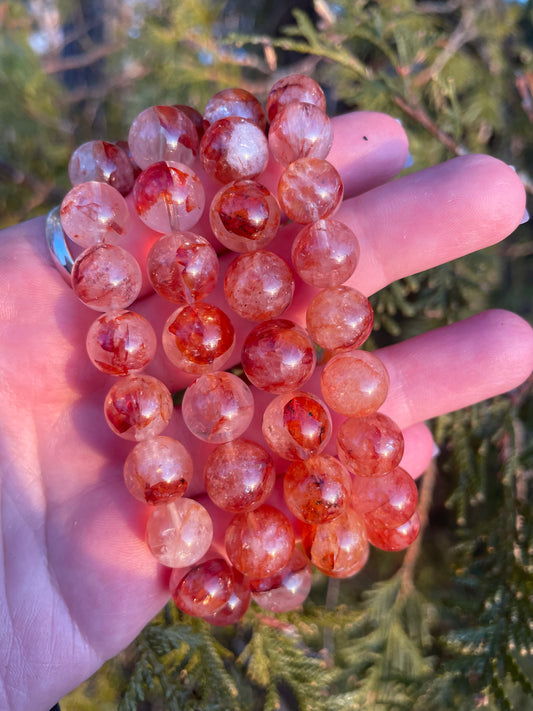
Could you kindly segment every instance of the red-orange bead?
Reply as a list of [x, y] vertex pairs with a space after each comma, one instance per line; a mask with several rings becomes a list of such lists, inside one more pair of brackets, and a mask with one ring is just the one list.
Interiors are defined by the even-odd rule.
[[298, 223], [306, 224], [332, 216], [339, 207], [343, 197], [343, 186], [341, 178], [336, 169], [328, 162], [322, 159], [310, 157], [296, 160], [285, 169], [280, 178], [278, 185], [278, 198], [280, 206], [288, 218]]
[[367, 524], [367, 530], [369, 542], [374, 546], [380, 549], [391, 552], [403, 550], [413, 543], [420, 531], [420, 520], [416, 510], [412, 517], [405, 523], [395, 528], [372, 527]]
[[262, 608], [276, 613], [287, 612], [300, 606], [306, 599], [311, 589], [312, 577], [311, 567], [307, 557], [296, 547], [289, 563], [277, 574], [266, 578], [250, 580], [250, 587], [252, 594], [252, 599]]
[[227, 603], [232, 595], [234, 584], [234, 575], [231, 566], [222, 558], [212, 558], [212, 559], [199, 563], [188, 569], [178, 568], [174, 569], [170, 577], [169, 586], [171, 595], [177, 607], [188, 615], [202, 617], [215, 613]]
[[315, 525], [306, 523], [302, 524], [302, 543], [306, 554], [317, 568], [329, 576], [339, 578], [349, 578], [363, 568], [368, 558], [369, 552], [368, 541], [365, 524], [361, 516], [351, 508], [347, 508], [340, 516], [327, 523]]
[[284, 319], [275, 319], [259, 324], [250, 331], [244, 343], [241, 355], [241, 363], [248, 378], [255, 386], [268, 392], [279, 394], [299, 389], [312, 375], [316, 365], [316, 350], [307, 333], [294, 322]]
[[173, 404], [172, 397], [167, 387], [159, 380], [153, 376], [141, 375], [127, 375], [116, 382], [109, 391], [106, 397], [104, 405], [104, 413], [109, 426], [114, 433], [128, 440], [140, 441], [160, 434], [170, 421], [173, 411]]
[[270, 576], [283, 569], [289, 561], [293, 553], [295, 540], [293, 528], [286, 516], [280, 510], [265, 504], [251, 512], [236, 514], [230, 522], [226, 532], [225, 541], [227, 554], [232, 564], [245, 575], [252, 578], [258, 578]]
[[292, 101], [297, 101], [310, 103], [319, 107], [322, 111], [326, 111], [326, 101], [324, 93], [319, 84], [310, 77], [300, 74], [292, 74], [279, 80], [272, 86], [267, 99], [267, 114], [270, 121], [274, 119], [279, 110]]
[[399, 464], [402, 458], [404, 449], [404, 439], [399, 427], [391, 418], [379, 412], [363, 417], [351, 417], [344, 421], [337, 431], [337, 452], [340, 460], [350, 471], [361, 477], [379, 477], [389, 472]]
[[402, 467], [397, 467], [381, 477], [374, 478], [353, 476], [352, 500], [354, 508], [360, 513], [371, 528], [396, 528], [406, 523], [415, 512], [418, 501], [418, 491], [415, 483], [411, 476]]
[[200, 146], [200, 158], [205, 171], [209, 176], [222, 183], [227, 183], [235, 180], [254, 179], [264, 171], [268, 162], [268, 143], [265, 135], [255, 124], [246, 119], [238, 117], [231, 117], [221, 119], [210, 125], [204, 134]]
[[207, 124], [212, 124], [220, 119], [232, 116], [241, 117], [249, 120], [264, 131], [266, 126], [266, 117], [265, 112], [259, 101], [253, 94], [242, 88], [230, 88], [219, 91], [207, 102], [203, 117]]
[[284, 498], [288, 507], [297, 518], [305, 522], [315, 524], [328, 522], [339, 516], [344, 510], [349, 500], [351, 487], [350, 475], [341, 463], [333, 457], [326, 455], [316, 455], [304, 461], [292, 462], [287, 469], [284, 479]]
[[300, 158], [311, 157], [325, 159], [329, 153], [333, 140], [333, 132], [330, 119], [324, 112], [313, 104], [294, 101], [286, 105], [282, 110], [278, 112], [270, 127], [268, 135], [269, 146], [273, 156], [277, 162], [285, 166]]
[[378, 410], [385, 400], [388, 392], [389, 378], [387, 370], [377, 356], [365, 351], [356, 350], [338, 354], [326, 363], [323, 369], [321, 377], [321, 391], [326, 402], [332, 410], [349, 417], [359, 417], [368, 415]]
[[316, 295], [309, 304], [306, 315], [306, 322], [309, 333], [315, 342], [326, 350], [339, 351], [356, 348], [363, 344], [370, 335], [373, 325], [373, 311], [367, 298], [361, 293], [356, 290], [344, 285], [332, 287], [323, 290]]

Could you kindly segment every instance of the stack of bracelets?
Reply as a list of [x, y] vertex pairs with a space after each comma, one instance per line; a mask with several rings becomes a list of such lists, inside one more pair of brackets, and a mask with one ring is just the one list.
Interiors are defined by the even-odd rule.
[[[187, 105], [155, 106], [140, 112], [131, 125], [128, 142], [90, 141], [74, 151], [68, 168], [73, 187], [47, 221], [47, 237], [53, 255], [82, 303], [101, 313], [87, 333], [87, 353], [95, 367], [116, 378], [104, 401], [104, 415], [113, 433], [135, 443], [124, 463], [124, 482], [131, 494], [150, 508], [145, 541], [158, 562], [170, 568], [170, 592], [179, 610], [220, 625], [236, 622], [253, 600], [266, 611], [283, 612], [301, 606], [311, 588], [311, 564], [327, 575], [342, 579], [358, 573], [368, 558], [369, 544], [388, 551], [404, 550], [418, 535], [417, 488], [411, 476], [399, 466], [404, 446], [399, 426], [378, 410], [387, 396], [389, 376], [382, 362], [370, 352], [359, 350], [373, 329], [373, 313], [366, 296], [344, 283], [353, 275], [360, 254], [356, 235], [333, 216], [343, 199], [343, 185], [338, 171], [326, 159], [334, 138], [322, 88], [309, 77], [294, 74], [274, 84], [265, 109], [253, 95], [239, 88], [220, 91], [208, 103], [203, 116]], [[199, 458], [188, 444], [162, 434], [174, 412], [174, 398], [162, 380], [143, 372], [156, 354], [158, 338], [149, 320], [130, 309], [141, 293], [143, 271], [133, 256], [118, 245], [132, 217], [130, 209], [141, 219], [152, 242], [144, 268], [154, 291], [177, 307], [166, 321], [160, 341], [170, 365], [190, 378], [181, 400], [182, 422], [208, 452], [202, 476], [209, 501], [205, 506], [186, 494]], [[302, 225], [291, 247], [292, 266], [269, 247], [275, 240], [282, 219]], [[193, 165], [219, 186], [208, 211], [212, 242], [193, 231], [204, 211], [205, 191]], [[315, 288], [306, 313], [306, 327], [282, 317], [305, 282]], [[236, 252], [223, 277], [226, 306], [207, 302], [219, 279], [219, 253]], [[259, 180], [272, 156], [283, 168], [275, 197]], [[261, 408], [262, 441], [251, 441], [245, 433]], [[249, 324], [239, 357], [235, 357], [236, 322]], [[84, 249], [74, 261], [65, 236]], [[212, 533], [221, 520], [226, 527], [223, 544]], [[306, 390], [306, 385], [321, 389], [322, 398]], [[223, 369], [240, 360], [242, 371]]]

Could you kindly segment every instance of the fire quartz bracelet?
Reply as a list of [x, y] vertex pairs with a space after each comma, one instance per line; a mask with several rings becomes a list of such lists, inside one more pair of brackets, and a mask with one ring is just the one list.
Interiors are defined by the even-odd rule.
[[[84, 304], [101, 313], [87, 331], [87, 353], [99, 370], [116, 378], [105, 399], [104, 414], [112, 432], [135, 443], [124, 463], [124, 482], [133, 496], [150, 507], [145, 540], [158, 562], [171, 568], [170, 592], [180, 610], [220, 625], [235, 622], [243, 615], [252, 599], [268, 611], [283, 612], [300, 606], [311, 588], [311, 563], [330, 577], [346, 578], [361, 570], [368, 558], [369, 542], [383, 550], [401, 551], [415, 539], [419, 528], [416, 483], [400, 466], [404, 441], [397, 425], [378, 410], [386, 398], [390, 377], [376, 355], [359, 349], [373, 329], [373, 312], [366, 297], [346, 284], [359, 262], [359, 246], [353, 231], [333, 217], [343, 198], [343, 185], [338, 171], [326, 159], [334, 138], [321, 87], [308, 77], [294, 74], [275, 83], [265, 109], [251, 93], [241, 89], [222, 90], [209, 101], [203, 115], [187, 106], [153, 106], [140, 113], [131, 126], [128, 142], [91, 141], [75, 150], [68, 168], [73, 187], [48, 219], [46, 235], [55, 263]], [[172, 366], [196, 377], [183, 394], [182, 413], [186, 427], [210, 448], [203, 473], [205, 490], [215, 506], [233, 515], [227, 527], [224, 550], [214, 546], [212, 517], [201, 503], [185, 495], [194, 470], [193, 458], [180, 441], [162, 434], [173, 414], [173, 399], [164, 382], [144, 372], [154, 356], [159, 339]], [[149, 251], [145, 269], [155, 292], [176, 306], [158, 337], [146, 318], [130, 309], [141, 291], [141, 266], [120, 244], [129, 221], [128, 193], [139, 217], [148, 227], [162, 234]], [[306, 328], [282, 317], [295, 295], [294, 272], [306, 283], [320, 289], [307, 308]], [[193, 231], [206, 206], [203, 184], [191, 165], [199, 158], [206, 174], [222, 184], [208, 208], [214, 244]], [[292, 244], [292, 268], [269, 247], [277, 235], [282, 215], [302, 226]], [[236, 348], [232, 312], [251, 322], [240, 356], [245, 378], [223, 370]], [[224, 275], [225, 306], [209, 302], [209, 295], [220, 277], [216, 241], [237, 254]], [[254, 414], [254, 387], [272, 394], [262, 416], [263, 442], [245, 437]], [[283, 167], [276, 197], [259, 180], [271, 154]], [[284, 462], [283, 496], [286, 508], [269, 503], [277, 478], [272, 452]], [[331, 409], [345, 418], [336, 431], [337, 457], [323, 452], [333, 433]], [[305, 385], [319, 366], [322, 398], [305, 390]], [[66, 236], [84, 249], [74, 261]], [[324, 351], [317, 366], [317, 345]]]

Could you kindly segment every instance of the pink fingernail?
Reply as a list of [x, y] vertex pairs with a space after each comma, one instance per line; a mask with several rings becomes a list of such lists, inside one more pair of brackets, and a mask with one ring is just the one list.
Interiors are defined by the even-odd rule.
[[523, 224], [529, 221], [530, 217], [529, 213], [527, 209], [525, 209], [524, 214], [519, 224]]

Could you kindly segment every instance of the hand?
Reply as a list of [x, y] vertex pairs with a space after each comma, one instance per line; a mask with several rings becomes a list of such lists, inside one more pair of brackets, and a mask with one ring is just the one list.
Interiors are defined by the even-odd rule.
[[[46, 709], [99, 668], [104, 661], [124, 648], [168, 600], [167, 572], [157, 565], [144, 543], [145, 508], [128, 494], [122, 480], [122, 465], [131, 445], [111, 434], [103, 418], [102, 404], [111, 381], [90, 365], [85, 350], [85, 331], [97, 315], [80, 304], [52, 265], [44, 242], [44, 222], [41, 218], [5, 231], [0, 237], [0, 514], [0, 650], [0, 708], [15, 711]], [[406, 137], [398, 122], [385, 116], [362, 112], [335, 119], [335, 143], [330, 159], [341, 171], [347, 198], [337, 217], [351, 226], [361, 242], [361, 261], [350, 283], [368, 295], [399, 278], [445, 262], [497, 242], [513, 231], [524, 213], [524, 192], [516, 173], [500, 162], [487, 156], [466, 156], [393, 182], [386, 182], [401, 170], [407, 153]], [[413, 475], [420, 475], [430, 460], [433, 443], [424, 420], [511, 389], [526, 379], [533, 366], [533, 334], [521, 318], [505, 311], [492, 311], [382, 350], [379, 354], [390, 372], [391, 391], [382, 410], [395, 419], [406, 432], [405, 466]], [[192, 452], [197, 466], [190, 494], [201, 493], [203, 444], [184, 431], [178, 411], [166, 433], [181, 439]], [[173, 306], [149, 294], [134, 307], [160, 326]], [[188, 380], [174, 373], [161, 354], [147, 371], [164, 379], [171, 389], [183, 387]], [[147, 252], [146, 229], [136, 222], [126, 242], [135, 251]], [[301, 321], [312, 290], [304, 287], [286, 317]], [[235, 319], [241, 342], [250, 324]], [[276, 168], [270, 168], [264, 182], [275, 186]], [[221, 289], [209, 299], [220, 298]]]

